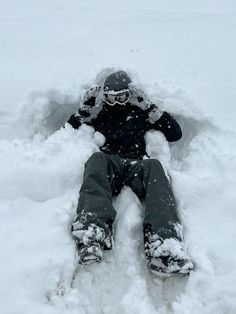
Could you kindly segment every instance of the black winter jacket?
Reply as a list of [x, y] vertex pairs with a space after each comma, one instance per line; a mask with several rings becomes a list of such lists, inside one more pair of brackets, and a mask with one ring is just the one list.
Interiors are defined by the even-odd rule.
[[110, 154], [117, 155], [122, 158], [137, 159], [141, 159], [146, 155], [147, 155], [145, 147], [145, 133], [149, 130], [156, 130], [161, 131], [169, 142], [177, 141], [181, 138], [182, 134], [180, 126], [176, 121], [169, 113], [160, 111], [156, 105], [142, 105], [143, 98], [138, 99], [137, 104], [127, 103], [124, 105], [117, 105], [111, 106], [102, 101], [96, 106], [96, 97], [92, 96], [84, 100], [83, 104], [78, 113], [71, 116], [68, 122], [73, 128], [77, 129], [84, 123], [92, 127], [104, 135], [106, 139], [105, 144], [101, 147], [101, 151]]

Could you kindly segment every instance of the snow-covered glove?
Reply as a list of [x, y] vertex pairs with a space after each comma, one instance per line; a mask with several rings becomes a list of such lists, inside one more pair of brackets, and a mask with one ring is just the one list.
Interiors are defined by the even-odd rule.
[[91, 89], [86, 90], [82, 97], [82, 104], [80, 108], [79, 109], [79, 114], [84, 117], [86, 118], [90, 116], [91, 112], [95, 106], [96, 104], [96, 102], [99, 97], [101, 89], [101, 86], [97, 85], [95, 85], [90, 88]]
[[[101, 90], [101, 86], [99, 85], [95, 85], [90, 88], [86, 90], [82, 96], [82, 104], [84, 105], [93, 105], [91, 106], [95, 105], [95, 102], [92, 101], [92, 102], [90, 101], [91, 99], [95, 100], [99, 95]], [[89, 103], [91, 102], [91, 104]]]
[[129, 85], [129, 89], [131, 94], [130, 103], [139, 107], [144, 110], [146, 110], [148, 107], [148, 103], [150, 102], [147, 96], [139, 86], [135, 84], [131, 83]]
[[152, 104], [150, 106], [148, 117], [149, 115], [149, 117], [148, 121], [152, 124], [156, 123], [161, 117], [163, 115], [163, 111], [159, 109], [156, 105]]

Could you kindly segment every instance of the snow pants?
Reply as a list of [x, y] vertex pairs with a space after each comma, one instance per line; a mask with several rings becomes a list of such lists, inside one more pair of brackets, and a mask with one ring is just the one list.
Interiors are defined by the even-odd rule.
[[[144, 227], [144, 238], [146, 242], [153, 235], [158, 235], [161, 239], [174, 238], [181, 241], [181, 236], [178, 231], [180, 224], [176, 209], [176, 204], [172, 189], [170, 184], [159, 161], [155, 159], [138, 160], [124, 159], [114, 155], [106, 154], [102, 152], [95, 152], [85, 164], [85, 168], [83, 182], [81, 187], [77, 210], [77, 216], [72, 226], [72, 232], [75, 238], [80, 242], [89, 237], [89, 232], [86, 231], [90, 228], [90, 234], [95, 226], [101, 228], [104, 237], [108, 239], [112, 232], [112, 224], [116, 216], [116, 212], [112, 204], [112, 197], [118, 195], [124, 185], [129, 186], [140, 199], [145, 201], [145, 212], [143, 225]], [[99, 236], [98, 232], [96, 231], [97, 236]]]

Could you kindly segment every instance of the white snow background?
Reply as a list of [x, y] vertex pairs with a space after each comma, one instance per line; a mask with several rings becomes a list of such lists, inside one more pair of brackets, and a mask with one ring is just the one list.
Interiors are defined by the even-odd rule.
[[[161, 314], [231, 314], [236, 313], [236, 139], [235, 125], [236, 101], [236, 2], [228, 0], [172, 0], [120, 1], [64, 0], [34, 0], [8, 1], [0, 0], [0, 238], [0, 314], [72, 313], [85, 314], [116, 314], [120, 313]], [[75, 213], [79, 189], [82, 181], [84, 163], [92, 153], [98, 150], [104, 139], [90, 127], [83, 126], [79, 131], [74, 130], [68, 125], [62, 129], [69, 116], [77, 110], [81, 93], [86, 86], [101, 81], [113, 69], [123, 69], [129, 72], [135, 83], [142, 85], [146, 93], [155, 101], [163, 100], [161, 107], [175, 115], [182, 127], [184, 135], [180, 141], [169, 145], [158, 131], [147, 134], [147, 146], [151, 155], [161, 160], [171, 178], [184, 228], [186, 247], [196, 265], [196, 270], [187, 278], [173, 278], [161, 280], [148, 273], [143, 254], [142, 223], [143, 210], [140, 202], [129, 189], [125, 188], [114, 203], [118, 212], [115, 227], [115, 243], [113, 253], [106, 254], [104, 262], [78, 271], [72, 279], [77, 262], [74, 242], [70, 234], [70, 226]]]

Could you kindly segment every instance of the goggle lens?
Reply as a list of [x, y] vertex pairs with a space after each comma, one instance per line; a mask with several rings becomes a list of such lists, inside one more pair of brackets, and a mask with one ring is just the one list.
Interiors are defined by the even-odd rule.
[[122, 90], [124, 91], [113, 92], [115, 91], [105, 92], [104, 91], [105, 100], [108, 104], [113, 105], [117, 104], [116, 103], [120, 104], [124, 104], [128, 102], [130, 98], [130, 91], [128, 90]]

